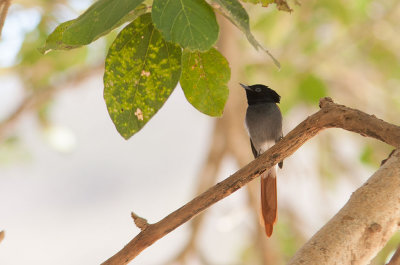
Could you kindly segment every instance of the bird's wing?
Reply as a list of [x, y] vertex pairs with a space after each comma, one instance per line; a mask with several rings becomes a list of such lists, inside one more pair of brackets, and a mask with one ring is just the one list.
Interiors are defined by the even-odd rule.
[[257, 158], [259, 155], [256, 149], [255, 148], [253, 143], [251, 139], [250, 140], [250, 141], [252, 152], [255, 158]]

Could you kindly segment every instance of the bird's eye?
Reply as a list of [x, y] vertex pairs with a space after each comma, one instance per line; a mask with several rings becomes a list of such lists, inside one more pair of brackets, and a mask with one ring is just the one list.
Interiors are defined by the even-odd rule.
[[258, 87], [256, 88], [255, 89], [256, 92], [261, 92], [261, 88]]

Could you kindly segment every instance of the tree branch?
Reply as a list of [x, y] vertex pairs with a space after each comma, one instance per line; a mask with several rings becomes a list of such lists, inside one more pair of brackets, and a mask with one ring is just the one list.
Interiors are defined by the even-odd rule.
[[[151, 224], [134, 238], [120, 251], [102, 264], [104, 265], [127, 264], [146, 248], [193, 217], [213, 204], [229, 195], [242, 187], [280, 161], [294, 153], [303, 144], [324, 129], [329, 128], [342, 128], [366, 136], [380, 140], [396, 147], [400, 147], [400, 127], [388, 123], [373, 116], [360, 111], [336, 104], [329, 98], [323, 98], [320, 102], [321, 109], [316, 113], [309, 117], [301, 123], [280, 141], [256, 159], [238, 171], [228, 178], [212, 187], [157, 223]], [[392, 165], [394, 163], [388, 163], [394, 158], [391, 158], [385, 163], [384, 168], [388, 168], [388, 164]], [[376, 232], [377, 226], [371, 224], [372, 234]], [[383, 231], [382, 226], [387, 224], [381, 223], [380, 226]]]
[[145, 219], [141, 217], [140, 217], [133, 212], [131, 212], [131, 216], [136, 226], [140, 229], [142, 230], [140, 231], [144, 231], [149, 225], [146, 219]]
[[357, 265], [368, 264], [390, 238], [400, 227], [400, 149], [397, 149], [391, 157], [387, 161], [365, 184], [352, 194], [351, 198], [341, 210], [319, 231], [297, 252], [288, 265], [335, 264], [348, 264]]
[[2, 30], [4, 25], [8, 10], [11, 4], [11, 0], [0, 0], [0, 39], [1, 37]]

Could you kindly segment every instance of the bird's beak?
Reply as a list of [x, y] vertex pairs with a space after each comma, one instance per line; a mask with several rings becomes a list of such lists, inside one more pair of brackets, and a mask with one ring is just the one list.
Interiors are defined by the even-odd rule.
[[251, 91], [252, 89], [248, 86], [241, 83], [239, 83], [244, 89], [249, 90]]

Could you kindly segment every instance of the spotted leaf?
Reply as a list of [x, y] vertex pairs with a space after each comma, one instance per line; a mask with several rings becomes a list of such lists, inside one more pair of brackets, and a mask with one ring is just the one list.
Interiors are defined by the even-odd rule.
[[104, 79], [104, 96], [109, 114], [117, 130], [125, 139], [129, 138], [143, 127], [162, 106], [176, 86], [180, 76], [181, 70], [181, 48], [177, 45], [165, 41], [158, 30], [154, 28], [150, 14], [145, 14], [136, 19], [129, 25], [121, 31], [110, 48], [106, 59]]

